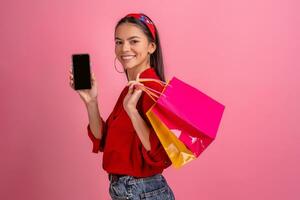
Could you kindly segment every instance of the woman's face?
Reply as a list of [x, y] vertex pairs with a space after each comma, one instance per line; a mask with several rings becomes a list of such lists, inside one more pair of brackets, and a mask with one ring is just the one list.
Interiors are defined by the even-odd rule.
[[155, 50], [156, 45], [152, 42], [149, 42], [146, 35], [144, 34], [142, 30], [135, 25], [131, 23], [123, 23], [117, 27], [115, 34], [115, 54], [125, 70], [136, 67], [140, 67], [145, 66], [150, 62], [150, 56], [148, 53], [152, 54]]

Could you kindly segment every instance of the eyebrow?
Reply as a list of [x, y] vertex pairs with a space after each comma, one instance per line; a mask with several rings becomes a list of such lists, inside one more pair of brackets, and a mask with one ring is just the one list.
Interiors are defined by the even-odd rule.
[[[137, 36], [131, 36], [133, 37], [129, 37], [128, 40], [135, 38], [141, 38]], [[115, 40], [123, 40], [117, 37], [115, 37]]]

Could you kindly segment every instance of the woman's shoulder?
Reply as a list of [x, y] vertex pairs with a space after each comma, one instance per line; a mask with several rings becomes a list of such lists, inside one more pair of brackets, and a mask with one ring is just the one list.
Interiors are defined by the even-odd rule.
[[148, 68], [141, 73], [139, 77], [141, 79], [154, 79], [152, 80], [145, 80], [140, 82], [145, 85], [145, 86], [155, 90], [162, 91], [163, 87], [163, 85], [159, 82], [161, 81], [155, 70], [152, 68]]
[[[140, 74], [139, 78], [142, 79], [153, 79], [151, 80], [145, 80], [140, 82], [146, 87], [143, 90], [140, 103], [141, 103], [142, 113], [146, 113], [156, 101], [155, 99], [157, 99], [160, 95], [162, 92], [164, 88], [164, 84], [162, 84], [160, 79], [153, 68], [149, 68], [151, 69], [147, 69]], [[154, 93], [158, 97], [153, 96], [147, 92]], [[149, 92], [144, 91], [146, 90]]]
[[140, 71], [139, 77], [142, 78], [152, 78], [159, 79], [159, 77], [154, 68], [150, 67], [145, 69], [141, 72]]

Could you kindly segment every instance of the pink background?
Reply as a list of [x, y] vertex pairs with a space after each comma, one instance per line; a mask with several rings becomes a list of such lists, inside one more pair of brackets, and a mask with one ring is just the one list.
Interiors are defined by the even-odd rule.
[[102, 116], [106, 119], [126, 81], [124, 74], [118, 74], [113, 68], [114, 52], [113, 30], [117, 20], [129, 12], [144, 12], [152, 18], [160, 32], [165, 62], [166, 78], [176, 76], [201, 90], [226, 105], [217, 138], [200, 157], [180, 170], [169, 168], [164, 173], [178, 200], [218, 200], [222, 199], [247, 200], [284, 199], [295, 200], [300, 198], [299, 191], [300, 180], [299, 113], [300, 90], [299, 85], [300, 72], [299, 67], [300, 33], [299, 2], [290, 0], [282, 1], [277, 0], [177, 1], [95, 1], [65, 0], [49, 1], [3, 1], [0, 8], [1, 104], [1, 150], [0, 199], [52, 200], [57, 199], [87, 200], [108, 199], [108, 181], [106, 173], [102, 168], [102, 154], [93, 154], [86, 130], [88, 118], [84, 105], [76, 92], [69, 87], [67, 73], [70, 66], [72, 53], [91, 53], [92, 67], [99, 84], [99, 104]]

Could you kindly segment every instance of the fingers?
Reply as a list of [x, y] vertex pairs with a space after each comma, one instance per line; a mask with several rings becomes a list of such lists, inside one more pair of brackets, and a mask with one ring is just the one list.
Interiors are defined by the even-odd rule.
[[128, 93], [131, 94], [133, 93], [133, 88], [134, 84], [130, 84], [129, 86]]
[[137, 93], [142, 93], [142, 87], [140, 87], [144, 85], [143, 84], [139, 82], [135, 81], [130, 81], [129, 83], [128, 81], [129, 88], [128, 92], [129, 94], [133, 94], [139, 92]]
[[74, 87], [74, 79], [72, 69], [69, 69], [68, 77], [69, 79], [69, 84], [72, 89], [76, 89]]
[[133, 86], [135, 90], [141, 90], [142, 88], [142, 86], [144, 86], [142, 83], [138, 82], [132, 85], [135, 85]]
[[72, 89], [76, 89], [74, 87], [74, 83], [73, 79], [70, 79], [69, 84]]
[[76, 89], [74, 87], [74, 85], [73, 81], [70, 81], [69, 84], [72, 89]]
[[92, 74], [92, 81], [95, 81], [96, 80], [94, 72], [90, 73]]
[[128, 82], [129, 87], [129, 91], [133, 90], [135, 86], [137, 83], [136, 81], [132, 81]]
[[139, 99], [139, 98], [141, 95], [143, 91], [138, 87], [140, 86], [136, 86], [132, 87], [137, 89], [134, 89], [134, 90], [132, 94], [132, 97], [135, 99]]

